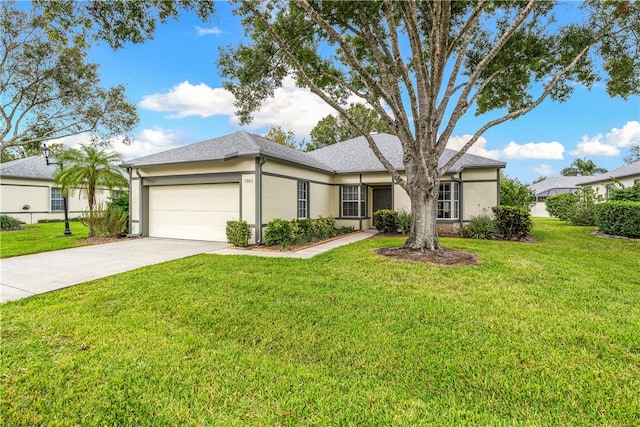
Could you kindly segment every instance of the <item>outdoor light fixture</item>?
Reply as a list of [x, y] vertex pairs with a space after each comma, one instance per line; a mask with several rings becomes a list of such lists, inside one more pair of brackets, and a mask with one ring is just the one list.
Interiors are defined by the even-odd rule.
[[[62, 192], [63, 206], [64, 210], [65, 226], [64, 236], [71, 236], [72, 234], [69, 226], [68, 211], [67, 197], [64, 190]], [[47, 145], [43, 143], [42, 152], [45, 158], [47, 166], [52, 165], [58, 165], [62, 170], [63, 165], [55, 161], [50, 160], [51, 150], [47, 146]]]

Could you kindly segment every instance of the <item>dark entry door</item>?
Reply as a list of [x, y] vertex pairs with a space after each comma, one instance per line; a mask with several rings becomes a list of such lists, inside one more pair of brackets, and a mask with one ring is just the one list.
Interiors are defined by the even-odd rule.
[[392, 209], [392, 199], [391, 186], [387, 187], [375, 187], [372, 189], [373, 195], [373, 212], [382, 209]]

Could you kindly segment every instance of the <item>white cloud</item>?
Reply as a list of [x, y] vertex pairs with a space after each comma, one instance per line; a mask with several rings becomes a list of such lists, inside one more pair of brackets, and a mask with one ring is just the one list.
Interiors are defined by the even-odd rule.
[[622, 148], [640, 144], [640, 122], [636, 121], [628, 121], [621, 129], [615, 128], [605, 135], [601, 133], [591, 137], [584, 135], [578, 144], [576, 149], [570, 152], [570, 154], [578, 156], [598, 155], [603, 156], [616, 156], [620, 154]]
[[[481, 136], [467, 152], [471, 154], [497, 159], [500, 157], [500, 150], [488, 150], [486, 147], [487, 142], [486, 138]], [[473, 136], [469, 134], [458, 136], [453, 136], [449, 139], [447, 144], [447, 148], [454, 150], [460, 150]]]
[[174, 148], [192, 142], [187, 133], [182, 130], [165, 130], [160, 127], [149, 128], [144, 129], [134, 137], [134, 141], [129, 145], [118, 143], [114, 144], [115, 151], [121, 154], [127, 159], [140, 157], [156, 153]]
[[553, 175], [554, 171], [551, 165], [545, 164], [540, 164], [539, 166], [532, 168], [533, 171], [537, 173], [541, 176], [548, 176]]
[[195, 28], [197, 32], [198, 36], [211, 35], [211, 34], [216, 35], [221, 35], [223, 31], [220, 29], [216, 27], [208, 28], [204, 28], [197, 26]]
[[193, 85], [190, 82], [186, 81], [176, 85], [168, 92], [164, 94], [158, 93], [144, 96], [139, 106], [144, 109], [161, 112], [176, 112], [168, 117], [176, 119], [192, 116], [208, 117], [216, 115], [230, 115], [233, 111], [234, 96], [226, 90], [221, 88], [212, 88], [204, 83]]
[[[278, 125], [287, 130], [295, 130], [297, 138], [307, 136], [320, 119], [335, 112], [331, 107], [307, 89], [297, 87], [293, 78], [285, 78], [281, 88], [276, 89], [273, 97], [265, 100], [260, 110], [254, 114], [253, 122], [247, 128], [256, 129], [271, 125]], [[235, 108], [233, 105], [235, 98], [230, 92], [222, 88], [212, 88], [204, 83], [194, 85], [186, 81], [176, 85], [165, 93], [158, 93], [144, 96], [139, 106], [144, 109], [161, 112], [170, 112], [169, 118], [178, 119], [190, 116], [210, 117], [217, 115], [229, 116], [230, 123], [239, 125], [239, 121], [234, 115]], [[349, 99], [349, 102], [357, 102], [357, 99]]]
[[509, 159], [554, 159], [559, 160], [563, 159], [563, 154], [565, 150], [563, 145], [556, 141], [551, 142], [527, 143], [522, 145], [512, 141], [505, 148], [501, 150], [501, 157]]

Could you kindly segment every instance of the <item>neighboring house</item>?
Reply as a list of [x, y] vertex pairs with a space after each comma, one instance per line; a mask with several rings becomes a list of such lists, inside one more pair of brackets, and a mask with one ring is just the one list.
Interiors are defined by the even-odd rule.
[[582, 176], [561, 176], [557, 177], [550, 177], [529, 186], [529, 187], [536, 195], [536, 203], [531, 209], [531, 216], [536, 217], [550, 217], [550, 216], [546, 209], [545, 200], [546, 198], [557, 194], [570, 193], [576, 191], [579, 184], [586, 178]]
[[548, 196], [576, 191], [580, 187], [589, 188], [593, 189], [599, 194], [608, 199], [611, 190], [617, 187], [616, 183], [620, 183], [627, 187], [633, 186], [636, 183], [640, 182], [640, 162], [636, 162], [599, 175], [591, 176], [564, 176], [547, 178], [528, 187], [536, 193], [536, 203], [531, 211], [531, 215], [535, 217], [548, 217], [550, 216], [546, 209], [545, 200]]
[[640, 161], [636, 162], [596, 176], [582, 177], [584, 178], [580, 185], [580, 186], [594, 189], [600, 194], [608, 198], [611, 190], [617, 188], [617, 183], [620, 183], [626, 187], [631, 187], [636, 183], [640, 182]]
[[[35, 223], [41, 220], [64, 219], [63, 199], [60, 187], [52, 181], [60, 166], [54, 165], [47, 165], [44, 156], [34, 156], [0, 164], [0, 214], [5, 214], [11, 216], [27, 223]], [[87, 200], [80, 191], [74, 190], [68, 199], [69, 218], [79, 217], [82, 212], [88, 209]], [[104, 202], [115, 193], [111, 190], [99, 189], [97, 196], [98, 202]]]
[[[409, 198], [404, 190], [395, 183], [369, 148], [363, 136], [306, 153], [276, 143], [240, 130], [236, 133], [125, 162], [123, 166], [129, 170], [131, 202], [130, 231], [143, 236], [203, 240], [226, 241], [226, 220], [241, 219], [249, 223], [253, 231], [253, 242], [260, 243], [267, 223], [273, 219], [311, 218], [334, 216], [338, 226], [352, 226], [356, 229], [372, 228], [372, 215], [375, 210], [384, 208], [400, 210], [410, 208]], [[473, 216], [486, 212], [499, 202], [499, 177], [503, 162], [467, 154], [460, 159], [442, 179], [438, 209], [438, 227], [446, 231], [455, 231]], [[378, 147], [396, 168], [403, 171], [401, 146], [397, 137], [386, 134], [378, 134], [373, 136]], [[451, 157], [455, 152], [446, 150], [441, 161]]]

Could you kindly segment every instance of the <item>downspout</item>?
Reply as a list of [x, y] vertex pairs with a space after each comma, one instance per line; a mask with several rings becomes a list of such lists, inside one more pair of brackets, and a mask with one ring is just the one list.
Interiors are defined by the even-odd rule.
[[464, 219], [463, 221], [464, 216], [463, 205], [464, 207], [463, 199], [464, 201], [463, 195], [463, 191], [462, 170], [458, 174], [458, 178], [452, 175], [452, 181], [457, 182], [459, 190], [458, 193], [459, 200], [458, 201], [459, 217], [459, 221], [460, 229], [462, 230], [464, 223]]
[[265, 158], [258, 157], [256, 160], [256, 176], [255, 189], [256, 197], [255, 220], [255, 233], [256, 245], [262, 245], [262, 167], [266, 162]]
[[[128, 238], [133, 237], [141, 237], [143, 228], [142, 229], [142, 224], [143, 194], [142, 177], [140, 173], [138, 168], [136, 168], [136, 174], [138, 177], [139, 184], [138, 199], [139, 204], [138, 209], [138, 225], [139, 231], [135, 234], [128, 233], [127, 236]], [[129, 174], [130, 182], [129, 180], [130, 198], [130, 202], [131, 204], [132, 192], [131, 168], [129, 168]], [[129, 219], [129, 230], [133, 229], [132, 228], [132, 220], [130, 214]]]

